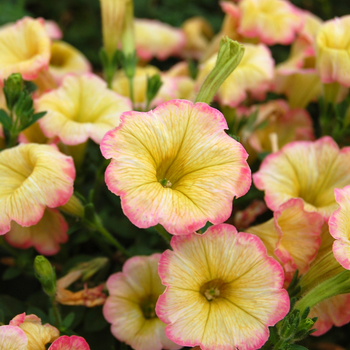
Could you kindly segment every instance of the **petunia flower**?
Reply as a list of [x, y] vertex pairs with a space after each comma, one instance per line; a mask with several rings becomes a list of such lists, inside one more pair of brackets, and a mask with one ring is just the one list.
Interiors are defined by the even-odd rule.
[[[134, 23], [136, 51], [138, 56], [143, 60], [148, 61], [155, 57], [160, 60], [164, 60], [170, 56], [175, 55], [179, 56], [186, 43], [186, 36], [182, 30], [156, 20], [142, 19], [135, 19]], [[157, 36], [153, 34], [157, 32]]]
[[[49, 324], [41, 325], [41, 319], [34, 315], [33, 314], [29, 315], [22, 313], [13, 318], [10, 322], [8, 326], [0, 326], [0, 349], [3, 350], [13, 349], [20, 350], [30, 350], [45, 349], [45, 344], [51, 343], [59, 337], [59, 330]], [[1, 343], [4, 338], [5, 342], [1, 344]]]
[[335, 199], [339, 206], [339, 207], [331, 216], [329, 222], [329, 229], [330, 233], [335, 240], [333, 246], [333, 252], [336, 259], [345, 269], [350, 269], [350, 186], [346, 186], [342, 189], [335, 188]]
[[71, 45], [65, 42], [61, 41], [53, 41], [51, 48], [51, 57], [49, 66], [49, 70], [55, 80], [57, 84], [61, 84], [62, 81], [67, 74], [72, 73], [79, 75], [80, 74], [86, 73], [91, 71], [91, 66], [89, 62], [85, 56], [79, 51]]
[[46, 208], [55, 208], [66, 204], [72, 195], [73, 191], [73, 183], [75, 176], [75, 171], [72, 159], [59, 152], [55, 147], [47, 145], [29, 144], [23, 144], [16, 147], [0, 152], [0, 235], [10, 231], [11, 227], [11, 221], [15, 221], [19, 225], [27, 227], [37, 224], [43, 217]]
[[253, 179], [255, 184], [258, 189], [265, 191], [265, 200], [268, 207], [273, 210], [277, 210], [279, 206], [291, 198], [301, 198], [304, 202], [304, 207], [306, 211], [313, 212], [319, 212], [327, 221], [337, 206], [333, 193], [335, 188], [342, 188], [350, 183], [350, 175], [347, 164], [350, 162], [350, 147], [345, 147], [340, 150], [338, 146], [331, 137], [325, 136], [314, 142], [310, 141], [298, 141], [292, 142], [286, 145], [278, 152], [267, 156], [262, 163], [258, 172], [253, 175]]
[[26, 249], [33, 246], [40, 254], [47, 255], [55, 255], [60, 249], [60, 243], [65, 243], [68, 239], [67, 230], [68, 232], [68, 224], [58, 210], [54, 209], [46, 208], [42, 217], [38, 223], [28, 227], [23, 227], [15, 222], [11, 221], [11, 229], [5, 236], [5, 240], [11, 245], [17, 248]]
[[241, 0], [238, 5], [240, 12], [240, 19], [238, 31], [243, 36], [251, 38], [257, 38], [262, 43], [269, 45], [281, 44], [288, 45], [292, 43], [295, 38], [296, 34], [301, 28], [303, 24], [303, 19], [298, 9], [287, 0]]
[[48, 350], [90, 350], [89, 346], [84, 338], [77, 336], [73, 335], [69, 337], [67, 336], [61, 336], [53, 342], [50, 346]]
[[169, 339], [183, 346], [192, 346], [199, 345], [202, 350], [220, 349], [233, 350], [238, 348], [242, 350], [258, 349], [265, 343], [269, 336], [268, 326], [272, 326], [285, 316], [289, 309], [289, 298], [287, 292], [282, 288], [284, 276], [281, 266], [272, 258], [267, 256], [266, 249], [258, 237], [242, 232], [238, 233], [233, 226], [225, 224], [210, 227], [203, 235], [193, 233], [188, 235], [173, 237], [171, 243], [173, 251], [168, 250], [163, 253], [159, 263], [159, 274], [163, 284], [167, 287], [165, 292], [159, 297], [156, 308], [157, 315], [167, 325], [165, 332]]
[[158, 298], [165, 288], [161, 283], [158, 273], [158, 263], [160, 258], [160, 254], [154, 254], [150, 256], [139, 256], [131, 258], [124, 264], [122, 272], [111, 275], [107, 281], [107, 286], [110, 296], [108, 297], [103, 309], [104, 316], [108, 322], [112, 324], [111, 329], [112, 334], [119, 340], [128, 343], [134, 350], [147, 350], [178, 349], [182, 347], [168, 340], [164, 332], [165, 325], [157, 316], [155, 312], [155, 306]]
[[59, 26], [55, 21], [51, 20], [45, 20], [44, 25], [46, 31], [49, 37], [54, 40], [58, 40], [62, 39], [63, 35], [62, 31]]
[[[243, 57], [240, 63], [237, 67], [222, 84], [217, 93], [216, 98], [220, 104], [227, 105], [231, 107], [236, 107], [247, 97], [248, 93], [255, 95], [262, 95], [268, 89], [268, 85], [272, 80], [274, 72], [274, 61], [268, 48], [262, 44], [256, 45], [248, 44], [244, 44], [245, 52]], [[216, 54], [200, 66], [199, 73], [197, 79], [197, 87], [198, 89], [215, 65], [217, 56]]]
[[317, 50], [317, 61], [316, 63], [318, 72], [323, 83], [330, 83], [337, 82], [343, 86], [350, 87], [350, 63], [349, 59], [350, 49], [350, 44], [348, 38], [348, 33], [350, 29], [350, 15], [337, 18], [324, 22], [317, 34], [316, 42]]
[[148, 113], [128, 112], [123, 114], [121, 125], [106, 134], [101, 144], [101, 150], [104, 157], [112, 160], [106, 171], [105, 178], [108, 188], [114, 193], [121, 196], [123, 211], [132, 223], [141, 228], [146, 228], [160, 223], [171, 234], [185, 234], [200, 229], [206, 222], [221, 223], [228, 219], [232, 210], [232, 198], [244, 195], [250, 187], [250, 170], [246, 162], [247, 154], [242, 146], [223, 131], [228, 127], [224, 116], [217, 110], [203, 103], [194, 104], [185, 100], [173, 100], [162, 104]]
[[50, 57], [50, 39], [46, 32], [44, 25], [44, 20], [25, 17], [14, 24], [6, 27], [0, 30], [0, 50], [1, 54], [0, 59], [0, 84], [3, 85], [3, 80], [13, 73], [20, 73], [25, 80], [32, 80], [36, 78], [40, 71], [48, 68]]
[[46, 115], [40, 119], [39, 124], [45, 136], [50, 138], [58, 136], [62, 143], [69, 145], [76, 145], [84, 143], [90, 138], [96, 143], [100, 143], [105, 133], [118, 125], [120, 120], [121, 113], [131, 109], [131, 105], [129, 100], [108, 89], [106, 84], [101, 78], [89, 73], [78, 76], [66, 76], [61, 85], [58, 89], [46, 93], [36, 100], [36, 109], [39, 111], [47, 111]]
[[250, 227], [244, 231], [254, 234], [260, 238], [267, 249], [268, 254], [280, 262], [285, 272], [285, 279], [288, 284], [291, 280], [297, 268], [300, 274], [304, 274], [315, 257], [321, 244], [321, 229], [324, 221], [321, 215], [317, 213], [310, 213], [304, 210], [303, 200], [299, 199], [291, 199], [279, 207], [274, 213], [274, 217], [265, 223]]

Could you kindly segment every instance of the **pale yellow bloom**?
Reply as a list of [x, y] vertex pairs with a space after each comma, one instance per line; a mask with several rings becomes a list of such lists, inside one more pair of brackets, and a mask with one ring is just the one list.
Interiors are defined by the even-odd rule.
[[82, 74], [91, 71], [91, 66], [89, 62], [84, 55], [75, 48], [69, 44], [65, 42], [61, 41], [53, 41], [51, 48], [51, 57], [50, 61], [49, 70], [58, 85], [61, 83], [65, 75], [69, 74], [67, 73]]
[[104, 306], [103, 311], [104, 316], [108, 322], [112, 324], [111, 329], [112, 334], [119, 340], [128, 343], [134, 350], [147, 350], [178, 349], [182, 347], [174, 343], [167, 338], [164, 331], [165, 325], [157, 316], [155, 312], [155, 306], [159, 296], [165, 289], [160, 280], [158, 273], [158, 263], [160, 258], [160, 254], [154, 254], [150, 256], [136, 256], [126, 261], [123, 267], [123, 271], [110, 276], [107, 282], [107, 287], [110, 294]]
[[38, 121], [45, 136], [50, 138], [58, 136], [61, 141], [67, 145], [76, 145], [84, 143], [90, 138], [97, 143], [100, 143], [105, 133], [114, 127], [118, 126], [120, 120], [120, 116], [123, 112], [131, 109], [131, 105], [129, 100], [108, 89], [106, 83], [100, 78], [90, 73], [86, 73], [79, 76], [74, 76], [68, 75], [63, 81], [61, 86], [57, 89], [46, 93], [36, 100], [36, 109], [39, 111], [46, 111], [45, 116]]
[[43, 19], [36, 19], [25, 17], [14, 24], [6, 27], [0, 30], [0, 84], [3, 84], [3, 80], [13, 73], [21, 73], [23, 78], [27, 80], [32, 80], [36, 78], [40, 70], [47, 69], [50, 58], [50, 39], [46, 32]]
[[325, 22], [318, 32], [316, 40], [317, 48], [317, 61], [316, 63], [318, 72], [323, 83], [330, 83], [337, 82], [342, 85], [348, 87], [350, 86], [350, 62], [349, 58], [350, 52], [350, 42], [349, 38], [350, 24], [350, 15], [348, 15]]
[[155, 57], [161, 60], [164, 60], [172, 55], [180, 55], [181, 51], [185, 45], [186, 39], [184, 32], [180, 29], [172, 27], [169, 25], [156, 20], [140, 19], [135, 19], [134, 23], [135, 25], [135, 42], [137, 54], [142, 59], [148, 61]]

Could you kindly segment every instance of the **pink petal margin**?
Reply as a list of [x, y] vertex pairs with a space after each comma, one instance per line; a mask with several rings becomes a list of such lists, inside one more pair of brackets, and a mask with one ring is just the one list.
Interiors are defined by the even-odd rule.
[[77, 336], [74, 335], [70, 337], [66, 336], [62, 336], [55, 340], [51, 345], [49, 349], [50, 350], [90, 350], [90, 348], [88, 344], [85, 340], [84, 338]]

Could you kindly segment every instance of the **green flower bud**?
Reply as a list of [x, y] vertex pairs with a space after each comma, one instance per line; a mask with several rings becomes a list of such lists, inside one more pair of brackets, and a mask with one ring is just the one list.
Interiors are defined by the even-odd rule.
[[227, 37], [221, 38], [220, 46], [215, 66], [209, 74], [206, 79], [203, 83], [196, 98], [196, 102], [204, 102], [208, 104], [211, 102], [216, 92], [229, 75], [233, 72], [240, 62], [244, 54], [244, 46], [235, 41], [232, 40]]
[[54, 270], [50, 263], [44, 256], [40, 255], [35, 257], [34, 264], [34, 268], [36, 277], [40, 282], [42, 286], [45, 293], [52, 297], [55, 295], [56, 291], [56, 275]]
[[4, 92], [8, 109], [11, 111], [18, 100], [20, 95], [23, 88], [23, 81], [22, 77], [20, 73], [14, 73], [9, 76], [4, 82]]

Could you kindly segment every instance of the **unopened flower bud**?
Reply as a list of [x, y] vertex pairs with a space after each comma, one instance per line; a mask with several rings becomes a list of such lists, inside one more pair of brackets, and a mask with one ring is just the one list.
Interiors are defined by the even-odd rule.
[[37, 278], [40, 282], [43, 288], [44, 292], [50, 296], [54, 296], [56, 292], [56, 275], [54, 270], [50, 263], [44, 256], [40, 255], [35, 258], [34, 262], [34, 266], [35, 274]]
[[22, 77], [20, 73], [14, 73], [9, 76], [4, 82], [4, 92], [8, 109], [11, 111], [18, 100], [21, 92], [23, 88], [23, 81]]

